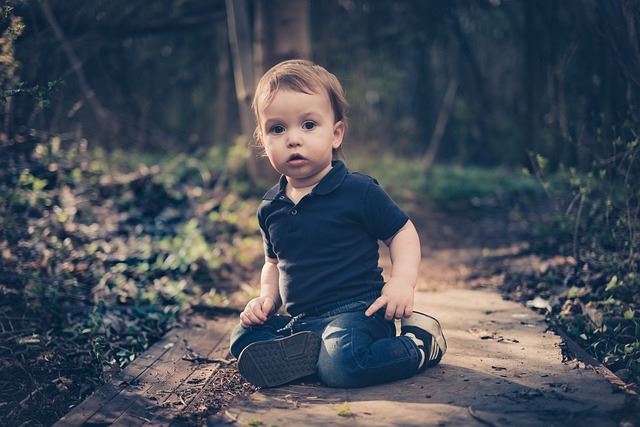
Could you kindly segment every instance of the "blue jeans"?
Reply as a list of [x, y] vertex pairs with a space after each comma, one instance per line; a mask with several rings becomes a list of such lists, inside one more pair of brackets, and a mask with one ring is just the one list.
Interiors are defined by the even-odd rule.
[[320, 380], [329, 387], [360, 387], [382, 383], [409, 377], [417, 373], [420, 360], [418, 347], [410, 338], [396, 335], [394, 322], [384, 320], [384, 307], [369, 318], [363, 313], [376, 298], [371, 295], [364, 298], [334, 306], [319, 314], [311, 314], [292, 317], [287, 315], [274, 315], [261, 325], [253, 325], [247, 328], [237, 325], [232, 332], [230, 348], [232, 354], [237, 357], [246, 346], [255, 342], [282, 338], [301, 331], [310, 331], [323, 338], [317, 366], [317, 372]]

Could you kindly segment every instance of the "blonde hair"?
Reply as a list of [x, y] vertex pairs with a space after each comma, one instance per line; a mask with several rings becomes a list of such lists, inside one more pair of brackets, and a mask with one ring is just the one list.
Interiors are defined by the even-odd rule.
[[[269, 105], [278, 90], [284, 89], [309, 94], [314, 94], [325, 91], [329, 98], [334, 115], [335, 122], [342, 121], [346, 127], [346, 113], [348, 105], [344, 91], [336, 76], [328, 71], [323, 67], [307, 60], [294, 59], [281, 62], [270, 69], [262, 76], [257, 85], [252, 104], [252, 108], [257, 124], [254, 136], [258, 137], [260, 133], [259, 105]], [[339, 147], [334, 153], [334, 157], [343, 153]]]

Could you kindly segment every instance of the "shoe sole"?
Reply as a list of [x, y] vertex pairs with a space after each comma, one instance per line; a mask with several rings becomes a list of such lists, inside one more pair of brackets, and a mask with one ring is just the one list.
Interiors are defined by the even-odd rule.
[[437, 344], [440, 348], [442, 352], [442, 356], [447, 352], [447, 343], [442, 331], [442, 328], [438, 320], [433, 317], [419, 311], [415, 311], [412, 313], [425, 317], [419, 317], [418, 322], [411, 318], [403, 319], [402, 326], [413, 326], [424, 329], [433, 336]]
[[321, 339], [311, 332], [306, 331], [294, 334], [290, 336], [269, 341], [262, 341], [251, 344], [242, 351], [238, 359], [238, 369], [241, 375], [248, 381], [261, 387], [275, 387], [315, 373], [321, 344]]

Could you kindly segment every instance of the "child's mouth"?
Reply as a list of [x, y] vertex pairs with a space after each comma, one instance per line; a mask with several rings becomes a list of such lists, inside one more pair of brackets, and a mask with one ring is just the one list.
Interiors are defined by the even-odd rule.
[[302, 156], [298, 154], [294, 154], [289, 157], [289, 158], [287, 162], [289, 165], [294, 166], [301, 166], [307, 163], [308, 161], [307, 159]]

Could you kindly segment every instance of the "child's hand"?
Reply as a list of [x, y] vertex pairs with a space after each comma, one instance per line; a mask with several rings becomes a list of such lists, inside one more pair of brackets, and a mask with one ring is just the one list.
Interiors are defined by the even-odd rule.
[[240, 320], [241, 326], [245, 328], [252, 325], [263, 324], [275, 310], [276, 306], [276, 302], [270, 297], [266, 296], [264, 297], [260, 297], [254, 298], [248, 302], [244, 310], [240, 315]]
[[371, 316], [381, 308], [386, 306], [385, 319], [390, 320], [394, 318], [398, 319], [404, 317], [409, 317], [413, 314], [414, 291], [413, 287], [405, 281], [391, 278], [382, 289], [381, 294], [365, 312], [365, 316]]

